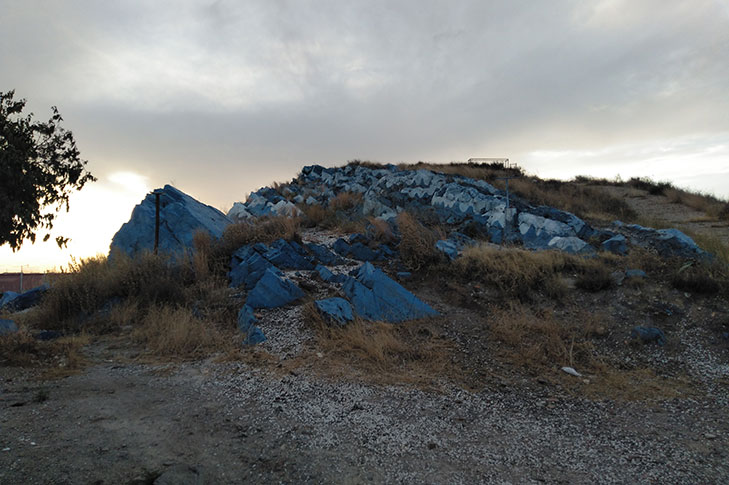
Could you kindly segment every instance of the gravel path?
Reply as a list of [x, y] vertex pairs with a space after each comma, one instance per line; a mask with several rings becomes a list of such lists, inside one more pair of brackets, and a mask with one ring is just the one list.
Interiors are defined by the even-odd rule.
[[383, 387], [297, 375], [283, 375], [239, 363], [229, 364], [197, 363], [180, 366], [167, 376], [169, 367], [102, 362], [81, 374], [57, 381], [33, 381], [4, 367], [0, 409], [0, 483], [151, 483], [155, 476], [179, 462], [197, 466], [210, 483], [724, 483], [729, 479], [728, 443], [729, 425], [726, 420], [726, 392], [697, 400], [684, 399], [657, 403], [594, 402], [572, 397], [554, 396], [548, 387], [471, 393], [453, 388], [436, 394], [402, 387]]

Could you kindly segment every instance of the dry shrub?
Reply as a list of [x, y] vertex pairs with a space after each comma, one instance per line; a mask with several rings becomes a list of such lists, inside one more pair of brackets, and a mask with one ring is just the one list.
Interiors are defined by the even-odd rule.
[[181, 304], [186, 301], [186, 287], [194, 282], [194, 273], [187, 263], [174, 264], [166, 255], [155, 255], [148, 252], [131, 258], [122, 253], [115, 253], [111, 260], [101, 256], [71, 263], [67, 271], [51, 278], [51, 287], [44, 297], [41, 303], [29, 316], [28, 322], [33, 328], [60, 329], [77, 332], [81, 327], [93, 332], [93, 324], [98, 323], [98, 317], [104, 318], [115, 304], [124, 301], [132, 302], [141, 309], [158, 303]]
[[210, 276], [210, 265], [214, 242], [212, 237], [207, 231], [201, 230], [197, 230], [193, 236], [193, 246], [194, 250], [192, 256], [192, 264], [196, 280], [204, 280]]
[[196, 318], [188, 308], [175, 308], [167, 306], [158, 306], [149, 309], [141, 324], [134, 331], [132, 335], [134, 340], [144, 345], [148, 351], [156, 356], [172, 357], [182, 359], [192, 359], [199, 358], [222, 352], [232, 352], [235, 346], [233, 330], [223, 331], [215, 324]]
[[319, 204], [313, 204], [311, 205], [303, 204], [299, 206], [304, 214], [304, 222], [307, 227], [315, 227], [319, 226], [322, 227], [333, 226], [329, 222], [334, 219], [334, 215], [332, 211]]
[[388, 244], [394, 242], [396, 239], [391, 226], [387, 221], [372, 217], [367, 218], [368, 226], [368, 232], [375, 241]]
[[335, 211], [346, 211], [356, 207], [362, 203], [363, 194], [355, 192], [341, 192], [329, 201], [329, 208]]
[[601, 331], [602, 324], [599, 317], [585, 313], [573, 322], [558, 321], [549, 311], [534, 314], [520, 306], [508, 309], [496, 309], [491, 314], [489, 327], [492, 337], [500, 343], [498, 352], [509, 362], [534, 370], [555, 366], [588, 367], [593, 365], [595, 361], [594, 347], [590, 339]]
[[47, 377], [60, 377], [77, 371], [83, 368], [87, 362], [81, 351], [84, 345], [88, 344], [90, 339], [85, 335], [63, 337], [50, 341], [39, 341], [26, 331], [22, 329], [18, 332], [0, 337], [0, 365], [29, 367], [36, 366], [50, 367], [54, 369], [54, 374]]
[[483, 245], [465, 249], [462, 256], [453, 263], [452, 268], [454, 276], [482, 282], [496, 289], [504, 296], [517, 298], [525, 300], [529, 298], [532, 291], [544, 290], [548, 286], [555, 294], [563, 293], [559, 288], [555, 289], [555, 279], [561, 271], [575, 267], [580, 263], [578, 258], [557, 251], [547, 251], [533, 252], [517, 249], [501, 249]]
[[410, 214], [406, 212], [401, 212], [396, 219], [401, 238], [399, 248], [400, 256], [404, 264], [409, 268], [413, 270], [419, 270], [442, 260], [442, 254], [436, 249], [435, 244], [439, 240], [441, 235], [434, 231], [427, 228], [421, 224]]
[[277, 216], [268, 218], [256, 219], [252, 222], [243, 222], [229, 225], [225, 230], [221, 239], [215, 250], [216, 255], [227, 254], [228, 259], [235, 250], [245, 245], [259, 242], [270, 243], [281, 238], [289, 240], [295, 238], [298, 232], [300, 225], [300, 220], [297, 218], [292, 218], [284, 216]]
[[576, 286], [581, 289], [592, 292], [598, 292], [610, 288], [613, 283], [610, 269], [605, 265], [603, 261], [595, 259], [583, 262], [576, 282]]
[[710, 295], [729, 292], [729, 278], [726, 267], [720, 263], [710, 264], [697, 264], [687, 263], [677, 270], [670, 278], [671, 283], [676, 289], [701, 294]]

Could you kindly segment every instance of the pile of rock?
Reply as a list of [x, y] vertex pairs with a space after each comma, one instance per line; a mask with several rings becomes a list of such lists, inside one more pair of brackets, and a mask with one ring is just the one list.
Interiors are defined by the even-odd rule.
[[437, 315], [437, 312], [383, 272], [367, 262], [349, 274], [339, 272], [345, 260], [324, 245], [312, 243], [303, 244], [280, 239], [269, 245], [258, 243], [241, 247], [233, 255], [229, 274], [230, 285], [247, 291], [245, 304], [238, 314], [238, 328], [246, 334], [246, 343], [253, 344], [265, 341], [265, 336], [258, 325], [255, 310], [281, 307], [301, 300], [307, 294], [286, 274], [292, 272], [298, 276], [306, 276], [311, 280], [317, 277], [341, 295], [314, 301], [315, 307], [326, 321], [337, 324], [347, 324], [357, 316], [365, 320], [395, 323]]

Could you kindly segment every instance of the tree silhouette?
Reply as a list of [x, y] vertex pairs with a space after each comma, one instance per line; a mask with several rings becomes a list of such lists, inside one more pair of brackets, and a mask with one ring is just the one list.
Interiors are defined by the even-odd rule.
[[[15, 251], [27, 240], [34, 242], [39, 231], [52, 229], [55, 217], [64, 206], [68, 212], [70, 194], [75, 190], [79, 190], [88, 182], [97, 180], [85, 168], [87, 162], [81, 159], [72, 133], [61, 127], [62, 118], [56, 107], [52, 107], [52, 117], [46, 122], [34, 121], [32, 112], [23, 116], [26, 99], [14, 100], [15, 91], [0, 92], [0, 246], [7, 243]], [[67, 244], [68, 238], [59, 236], [55, 239], [60, 248]], [[46, 234], [42, 240], [47, 241], [51, 234]]]

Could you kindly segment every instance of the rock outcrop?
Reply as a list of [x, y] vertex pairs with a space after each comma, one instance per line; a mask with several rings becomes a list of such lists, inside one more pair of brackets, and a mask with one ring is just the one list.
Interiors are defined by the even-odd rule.
[[[166, 185], [161, 191], [160, 204], [159, 250], [163, 252], [178, 253], [192, 247], [193, 235], [200, 230], [206, 231], [215, 238], [219, 238], [231, 220], [219, 210], [198, 201], [170, 185]], [[122, 226], [112, 239], [111, 248], [122, 251], [132, 256], [146, 250], [150, 251], [154, 249], [155, 227], [155, 195], [151, 193], [134, 208], [130, 220]]]

